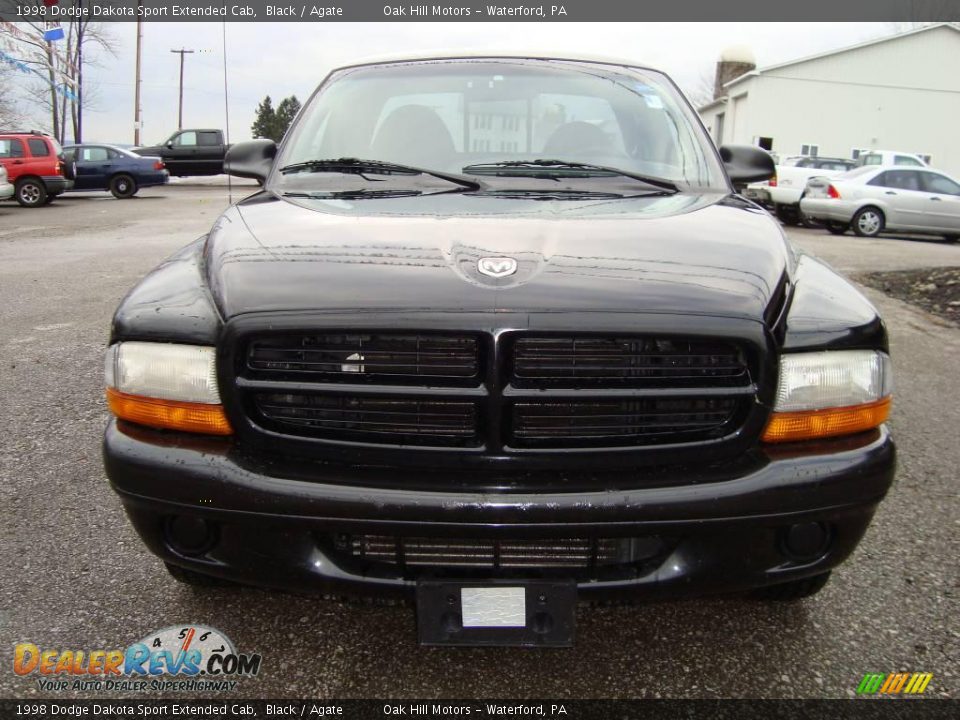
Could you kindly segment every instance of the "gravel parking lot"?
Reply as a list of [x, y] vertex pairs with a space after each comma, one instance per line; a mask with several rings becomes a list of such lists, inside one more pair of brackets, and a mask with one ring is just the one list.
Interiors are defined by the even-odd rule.
[[[960, 586], [960, 501], [956, 470], [960, 463], [957, 357], [960, 353], [959, 327], [872, 290], [866, 291], [888, 319], [897, 374], [893, 428], [900, 450], [900, 476], [860, 547], [819, 596], [797, 604], [771, 605], [735, 598], [579, 610], [577, 647], [560, 650], [418, 648], [411, 608], [360, 606], [250, 589], [195, 591], [175, 583], [135, 536], [102, 473], [99, 442], [106, 418], [102, 387], [102, 362], [110, 315], [124, 293], [156, 263], [205, 231], [227, 202], [225, 185], [184, 183], [145, 191], [135, 200], [118, 201], [105, 194], [77, 194], [35, 211], [0, 202], [0, 298], [4, 320], [0, 337], [0, 395], [5, 415], [0, 446], [0, 500], [7, 520], [0, 527], [0, 632], [4, 653], [0, 697], [40, 696], [35, 679], [15, 676], [11, 670], [13, 644], [30, 641], [44, 648], [122, 648], [157, 628], [194, 621], [221, 629], [243, 651], [263, 654], [260, 677], [241, 682], [235, 694], [242, 697], [645, 697], [849, 697], [865, 672], [922, 671], [934, 673], [927, 695], [960, 697]], [[796, 243], [847, 273], [960, 265], [960, 245], [910, 239], [835, 237], [819, 230], [790, 229]], [[254, 190], [247, 184], [234, 188], [234, 199]]]

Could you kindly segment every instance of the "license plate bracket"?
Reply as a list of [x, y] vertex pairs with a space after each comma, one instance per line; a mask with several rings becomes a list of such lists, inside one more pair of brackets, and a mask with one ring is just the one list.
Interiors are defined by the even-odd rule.
[[543, 646], [568, 647], [573, 645], [575, 633], [576, 584], [573, 580], [539, 581], [496, 580], [475, 582], [459, 580], [422, 580], [417, 583], [416, 594], [418, 637], [422, 645], [490, 646]]

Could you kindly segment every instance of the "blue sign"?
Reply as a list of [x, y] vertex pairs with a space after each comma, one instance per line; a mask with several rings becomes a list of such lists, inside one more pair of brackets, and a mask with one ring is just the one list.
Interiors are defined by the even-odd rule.
[[43, 37], [45, 41], [50, 42], [64, 39], [65, 35], [62, 27], [58, 25], [57, 27], [51, 28], [44, 31]]

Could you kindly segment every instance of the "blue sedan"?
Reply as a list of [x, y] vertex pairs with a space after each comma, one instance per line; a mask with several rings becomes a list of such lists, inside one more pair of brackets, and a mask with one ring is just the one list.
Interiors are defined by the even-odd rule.
[[160, 157], [142, 157], [123, 149], [108, 145], [81, 144], [64, 147], [66, 160], [75, 162], [76, 174], [72, 191], [91, 190], [109, 190], [116, 198], [128, 198], [134, 196], [141, 187], [166, 184], [169, 180], [169, 175]]

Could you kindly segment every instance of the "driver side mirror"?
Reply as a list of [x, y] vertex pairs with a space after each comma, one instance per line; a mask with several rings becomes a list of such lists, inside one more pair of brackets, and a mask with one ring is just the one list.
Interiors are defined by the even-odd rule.
[[173, 148], [173, 143], [172, 141], [168, 141], [165, 145], [166, 148], [171, 149]]
[[750, 145], [724, 145], [719, 148], [719, 152], [729, 177], [735, 188], [739, 188], [749, 183], [768, 180], [774, 176], [776, 172], [775, 164], [770, 154], [761, 148]]
[[234, 176], [258, 180], [262, 184], [270, 173], [277, 150], [277, 145], [275, 141], [262, 139], [238, 143], [230, 147], [225, 155], [224, 166], [225, 172]]

